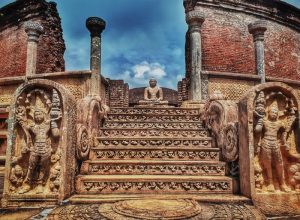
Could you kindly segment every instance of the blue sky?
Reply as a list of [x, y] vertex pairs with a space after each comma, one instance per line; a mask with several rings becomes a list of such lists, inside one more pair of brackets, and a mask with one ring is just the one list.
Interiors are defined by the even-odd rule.
[[[66, 70], [80, 70], [89, 69], [89, 56], [90, 40], [89, 33], [85, 27], [85, 19], [91, 16], [98, 16], [106, 20], [107, 26], [102, 36], [102, 74], [106, 77], [113, 79], [123, 79], [130, 84], [131, 88], [136, 87], [145, 86], [149, 78], [153, 77], [157, 78], [160, 86], [172, 88], [177, 88], [177, 81], [184, 77], [185, 67], [184, 50], [186, 26], [185, 21], [182, 0], [91, 0], [85, 1], [81, 0], [57, 0], [58, 8], [62, 21], [67, 50], [65, 54]], [[300, 8], [300, 0], [288, 0], [286, 1]], [[0, 7], [12, 2], [12, 0], [0, 0]]]

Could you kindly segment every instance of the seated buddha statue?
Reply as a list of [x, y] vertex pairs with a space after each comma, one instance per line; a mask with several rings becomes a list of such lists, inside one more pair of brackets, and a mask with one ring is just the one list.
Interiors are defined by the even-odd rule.
[[163, 92], [161, 88], [157, 86], [157, 80], [156, 80], [152, 78], [152, 79], [149, 80], [149, 87], [145, 88], [144, 93], [144, 100], [140, 100], [139, 103], [141, 105], [167, 105], [168, 103], [168, 101], [163, 101]]

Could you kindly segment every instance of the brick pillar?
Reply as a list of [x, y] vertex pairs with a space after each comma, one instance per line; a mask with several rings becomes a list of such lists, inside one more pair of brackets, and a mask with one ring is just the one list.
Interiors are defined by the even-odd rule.
[[102, 33], [106, 26], [106, 22], [102, 19], [97, 17], [91, 17], [86, 20], [86, 26], [89, 31], [90, 31], [91, 37], [91, 41], [90, 62], [90, 69], [93, 73], [91, 78], [90, 87], [90, 93], [93, 94], [100, 94], [101, 88], [101, 57], [101, 33]]
[[190, 43], [190, 59], [188, 62], [192, 63], [191, 64], [190, 89], [190, 100], [195, 101], [201, 101], [202, 99], [202, 90], [201, 75], [202, 63], [202, 59], [201, 32], [201, 27], [205, 19], [203, 13], [199, 11], [193, 10], [195, 11], [189, 11], [186, 15], [186, 21], [189, 27]]
[[37, 58], [37, 51], [38, 41], [40, 36], [44, 31], [44, 30], [43, 26], [36, 22], [29, 21], [27, 22], [26, 22], [24, 26], [25, 28], [25, 32], [26, 32], [28, 36], [27, 45], [27, 51], [26, 70], [26, 76], [34, 75], [36, 74]]
[[248, 25], [249, 32], [253, 35], [253, 38], [255, 46], [255, 51], [256, 67], [256, 71], [257, 75], [259, 75], [261, 79], [261, 83], [265, 83], [266, 82], [265, 67], [264, 45], [264, 34], [267, 29], [267, 25], [266, 21], [259, 20], [261, 21], [257, 21]]

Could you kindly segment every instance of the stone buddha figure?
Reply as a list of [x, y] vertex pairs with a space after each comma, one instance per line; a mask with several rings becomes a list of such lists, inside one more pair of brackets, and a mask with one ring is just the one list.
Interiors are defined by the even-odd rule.
[[145, 88], [144, 93], [144, 100], [140, 100], [139, 103], [141, 105], [167, 105], [168, 103], [168, 101], [163, 101], [163, 92], [161, 88], [157, 86], [157, 80], [153, 78], [149, 80], [149, 87]]

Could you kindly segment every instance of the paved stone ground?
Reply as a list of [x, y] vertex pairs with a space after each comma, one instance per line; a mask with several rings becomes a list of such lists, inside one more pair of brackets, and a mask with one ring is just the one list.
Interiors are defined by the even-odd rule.
[[258, 219], [282, 220], [293, 219], [300, 219], [300, 216], [274, 217], [267, 218], [260, 213], [255, 207], [246, 203], [222, 203], [224, 204], [197, 202], [190, 200], [156, 200], [158, 201], [142, 199], [144, 200], [128, 200], [111, 203], [91, 204], [78, 204], [74, 205], [68, 204], [43, 210], [41, 209], [0, 210], [0, 220], [82, 220], [107, 220], [112, 219], [119, 220], [126, 220], [149, 219], [153, 220], [158, 219], [185, 219], [198, 220], [215, 219], [220, 220], [243, 219], [247, 220]]

